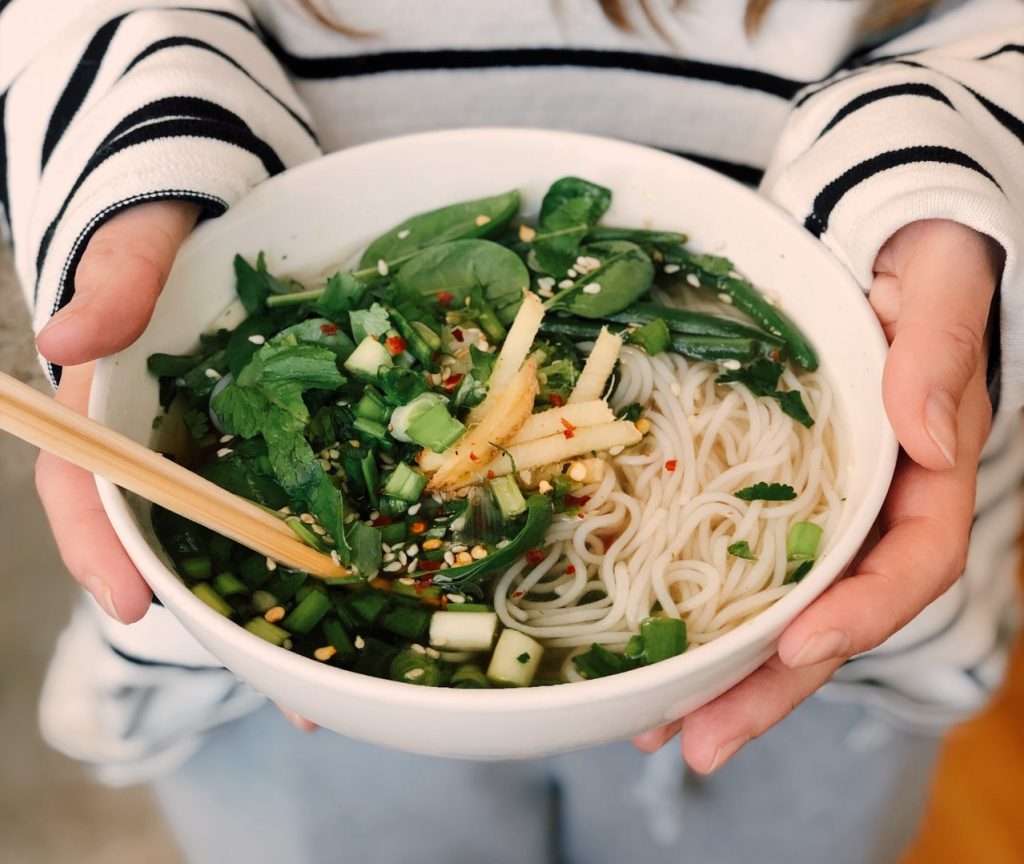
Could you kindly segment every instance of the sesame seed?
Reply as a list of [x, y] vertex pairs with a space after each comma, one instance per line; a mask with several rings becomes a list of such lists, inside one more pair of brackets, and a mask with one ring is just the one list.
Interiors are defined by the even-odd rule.
[[474, 222], [476, 226], [481, 227], [487, 224], [492, 221], [490, 217], [484, 214], [480, 214], [475, 218]]
[[651, 427], [651, 422], [645, 418], [639, 418], [635, 423], [636, 429], [642, 434], [646, 434], [650, 431]]
[[502, 549], [509, 545], [511, 541], [507, 538], [503, 539], [496, 544], [496, 549]]
[[284, 618], [286, 613], [284, 608], [278, 605], [277, 606], [271, 607], [264, 615], [265, 620], [270, 623], [276, 623], [280, 621]]
[[537, 286], [541, 291], [553, 289], [556, 283], [555, 279], [551, 277], [542, 277], [537, 279]]
[[309, 525], [315, 524], [315, 519], [311, 513], [305, 512], [300, 515], [300, 519], [302, 523]]
[[216, 381], [220, 380], [221, 374], [216, 370], [212, 368], [207, 368], [204, 373], [207, 378], [211, 380]]
[[422, 547], [425, 551], [430, 551], [435, 550], [441, 547], [442, 541], [438, 538], [431, 538], [423, 542]]
[[405, 566], [408, 562], [408, 557], [404, 551], [400, 551], [396, 554], [398, 554], [398, 558], [402, 566]]
[[219, 458], [223, 458], [230, 455], [234, 452], [231, 448], [225, 447], [217, 450], [216, 455]]
[[565, 275], [571, 279], [575, 279], [579, 275], [574, 268], [570, 268]]
[[717, 295], [719, 301], [727, 305], [733, 305], [733, 300], [731, 296], [723, 292]]
[[403, 577], [398, 580], [398, 582], [404, 585], [411, 586], [415, 584], [415, 580], [407, 577]]
[[622, 453], [624, 449], [624, 445], [617, 445], [609, 449], [609, 454], [612, 456], [616, 456]]
[[449, 593], [445, 595], [447, 600], [452, 603], [459, 604], [465, 603], [466, 599], [464, 595], [455, 593]]
[[357, 650], [364, 650], [366, 643], [362, 636], [357, 635], [354, 640], [354, 645]]
[[340, 458], [341, 454], [339, 450], [332, 447], [328, 452], [329, 457], [336, 460]]
[[542, 494], [546, 494], [552, 491], [553, 487], [551, 483], [546, 480], [541, 480], [538, 486], [538, 491]]
[[341, 566], [341, 559], [339, 553], [335, 550], [331, 550], [330, 556], [333, 562], [337, 565]]
[[724, 360], [721, 365], [726, 369], [730, 371], [735, 371], [740, 369], [742, 365], [739, 360], [733, 359]]
[[427, 647], [425, 650], [426, 655], [432, 659], [439, 659], [441, 655], [439, 651], [431, 647]]
[[579, 462], [575, 462], [570, 466], [569, 473], [569, 477], [576, 482], [581, 482], [585, 479], [587, 474], [585, 466]]
[[374, 520], [378, 519], [380, 517], [380, 513], [378, 511], [374, 510], [370, 512], [369, 517], [371, 521]]
[[464, 551], [457, 554], [455, 558], [455, 563], [459, 565], [465, 565], [471, 563], [473, 560], [472, 556], [467, 552]]
[[410, 649], [415, 653], [422, 654], [426, 654], [426, 649], [422, 644], [415, 643], [410, 646]]
[[415, 516], [420, 510], [422, 505], [421, 503], [417, 503], [408, 508], [407, 513], [411, 516]]
[[558, 283], [558, 287], [561, 289], [571, 288], [574, 284], [573, 280], [569, 279], [564, 279]]
[[264, 336], [258, 334], [254, 334], [248, 337], [249, 342], [255, 345], [261, 345], [265, 344], [266, 340]]
[[386, 572], [393, 573], [402, 570], [404, 565], [397, 561], [392, 561], [384, 566], [383, 569]]
[[699, 288], [701, 285], [700, 279], [694, 273], [690, 273], [686, 275], [686, 282], [690, 285], [695, 288]]
[[337, 652], [336, 648], [332, 645], [328, 645], [319, 648], [314, 651], [314, 658], [323, 662], [329, 661]]
[[676, 264], [667, 264], [663, 269], [666, 274], [672, 274], [676, 273], [680, 271], [680, 266]]
[[454, 564], [455, 558], [454, 554], [449, 550], [444, 553], [443, 559], [446, 564], [450, 566]]
[[277, 567], [277, 563], [272, 559], [268, 557], [265, 559], [266, 569], [271, 572], [276, 571]]
[[220, 437], [219, 443], [225, 444], [230, 442], [234, 440], [235, 436], [230, 434], [225, 434]]
[[405, 550], [406, 554], [410, 556], [414, 556], [418, 554], [419, 548], [417, 544], [411, 544]]
[[486, 548], [482, 545], [478, 545], [473, 547], [470, 553], [472, 558], [475, 560], [481, 560], [487, 557], [488, 553]]
[[590, 295], [595, 295], [600, 293], [603, 287], [598, 283], [594, 282], [586, 285], [582, 288], [583, 293]]
[[397, 233], [397, 239], [405, 239], [409, 237], [412, 232], [408, 229], [403, 229]]
[[360, 442], [356, 439], [349, 439], [348, 443], [351, 447], [356, 448], [360, 448]]
[[291, 515], [292, 512], [290, 507], [287, 505], [280, 507], [277, 512], [286, 515]]
[[327, 459], [319, 459], [318, 461], [321, 467], [325, 471], [329, 471], [331, 468], [331, 462]]
[[407, 671], [404, 676], [406, 680], [412, 681], [422, 678], [426, 671], [422, 668], [414, 668]]
[[527, 225], [524, 224], [519, 226], [518, 234], [519, 238], [522, 242], [530, 242], [535, 239], [537, 233], [535, 229]]
[[386, 552], [383, 556], [383, 562], [388, 563], [395, 560], [395, 555], [391, 552]]
[[451, 551], [456, 554], [466, 551], [468, 547], [464, 545], [454, 545], [451, 547]]
[[406, 572], [410, 574], [416, 571], [418, 567], [418, 559], [412, 559], [406, 568]]
[[389, 271], [388, 263], [383, 259], [378, 259], [376, 266], [377, 272], [382, 276], [387, 276]]
[[313, 525], [312, 528], [313, 532], [319, 536], [323, 536], [327, 533], [325, 529], [320, 525]]

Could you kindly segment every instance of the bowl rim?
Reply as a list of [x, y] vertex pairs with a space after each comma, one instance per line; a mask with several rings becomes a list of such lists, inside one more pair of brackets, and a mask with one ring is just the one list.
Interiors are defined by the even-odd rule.
[[[603, 678], [542, 687], [474, 690], [418, 687], [342, 669], [275, 647], [204, 605], [162, 561], [136, 526], [130, 504], [122, 491], [104, 478], [96, 478], [102, 504], [126, 551], [159, 597], [167, 594], [173, 607], [183, 606], [207, 634], [229, 643], [258, 663], [273, 667], [296, 681], [353, 692], [377, 702], [401, 707], [414, 703], [443, 713], [470, 709], [482, 713], [561, 708], [617, 700], [694, 674], [769, 638], [774, 630], [787, 625], [834, 581], [862, 543], [881, 508], [894, 471], [898, 447], [888, 421], [878, 431], [878, 448], [866, 494], [856, 503], [847, 528], [834, 542], [810, 574], [786, 595], [721, 637], [668, 660]], [[555, 144], [617, 149], [623, 157], [663, 162], [668, 170], [678, 167], [681, 157], [646, 146], [602, 136], [522, 127], [472, 127], [416, 133], [386, 138], [340, 150], [302, 164], [262, 182], [218, 221], [242, 215], [282, 187], [287, 188], [305, 177], [364, 157], [368, 150], [472, 142], [480, 146], [517, 137]], [[858, 299], [848, 305], [860, 309], [865, 361], [883, 369], [887, 345], [881, 329], [853, 275], [821, 244], [816, 253], [836, 274], [832, 289]], [[787, 212], [753, 189], [686, 158], [687, 170], [705, 174], [743, 194], [767, 226], [773, 223], [812, 251], [816, 242]], [[89, 403], [89, 416], [104, 423], [116, 364], [116, 355], [97, 362]]]

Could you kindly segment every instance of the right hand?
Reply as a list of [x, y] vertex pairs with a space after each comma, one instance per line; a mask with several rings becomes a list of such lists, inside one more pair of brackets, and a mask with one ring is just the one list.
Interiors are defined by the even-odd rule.
[[[180, 246], [193, 228], [201, 211], [196, 204], [179, 201], [141, 203], [117, 214], [94, 233], [76, 269], [74, 299], [51, 319], [36, 338], [40, 354], [63, 367], [57, 400], [81, 413], [86, 413], [95, 360], [129, 346], [144, 331]], [[72, 575], [114, 619], [128, 624], [141, 618], [149, 607], [151, 592], [118, 540], [101, 504], [93, 475], [45, 452], [36, 460], [36, 485], [63, 560]]]

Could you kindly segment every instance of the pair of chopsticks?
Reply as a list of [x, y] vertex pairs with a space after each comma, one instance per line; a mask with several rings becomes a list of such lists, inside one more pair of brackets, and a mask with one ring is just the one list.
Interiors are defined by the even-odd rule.
[[284, 565], [323, 578], [341, 578], [349, 572], [330, 557], [301, 543], [282, 520], [252, 503], [219, 487], [150, 449], [66, 407], [6, 374], [0, 373], [0, 428], [19, 438], [194, 522], [198, 523]]

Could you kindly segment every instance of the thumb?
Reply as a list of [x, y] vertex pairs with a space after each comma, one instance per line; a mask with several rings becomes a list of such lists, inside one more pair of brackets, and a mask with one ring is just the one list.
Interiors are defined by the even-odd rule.
[[965, 389], [986, 356], [985, 335], [991, 301], [1001, 267], [1001, 250], [992, 240], [956, 223], [932, 220], [912, 224], [896, 233], [879, 255], [870, 299], [884, 325], [891, 344], [883, 379], [883, 391], [887, 412], [900, 443], [913, 460], [929, 470], [946, 470], [957, 463], [959, 405]]
[[60, 365], [78, 365], [118, 351], [131, 344], [146, 327], [180, 245], [194, 226], [200, 212], [197, 204], [181, 201], [159, 201], [136, 205], [116, 215], [97, 230], [90, 240], [75, 272], [73, 299], [50, 320], [37, 337], [38, 350], [49, 360]]

